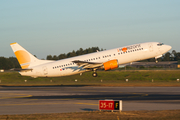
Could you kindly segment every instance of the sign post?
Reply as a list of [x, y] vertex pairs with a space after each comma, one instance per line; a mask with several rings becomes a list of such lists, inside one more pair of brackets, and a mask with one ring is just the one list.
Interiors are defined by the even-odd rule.
[[117, 110], [118, 112], [118, 109], [121, 113], [122, 109], [122, 100], [99, 100], [99, 110], [112, 110], [110, 111]]

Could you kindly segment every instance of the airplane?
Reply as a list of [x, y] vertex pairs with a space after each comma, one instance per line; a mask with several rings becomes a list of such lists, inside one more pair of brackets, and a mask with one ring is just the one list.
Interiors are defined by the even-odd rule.
[[55, 61], [51, 60], [40, 60], [30, 53], [17, 43], [11, 43], [10, 45], [21, 67], [19, 71], [19, 73], [23, 76], [30, 76], [35, 78], [38, 77], [54, 77], [67, 76], [77, 74], [81, 74], [84, 72], [89, 71], [93, 71], [92, 77], [97, 77], [97, 70], [101, 69], [106, 71], [108, 70], [112, 70], [117, 68], [121, 65], [151, 58], [155, 58], [158, 63], [157, 59], [161, 57], [165, 53], [169, 51], [172, 47], [159, 42], [148, 42], [146, 43], [141, 43], [117, 48], [103, 51], [97, 51], [97, 52], [64, 59]]

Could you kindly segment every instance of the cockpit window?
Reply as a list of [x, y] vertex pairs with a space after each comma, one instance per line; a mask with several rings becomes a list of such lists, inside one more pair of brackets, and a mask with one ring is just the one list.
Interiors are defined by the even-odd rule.
[[158, 43], [157, 46], [161, 46], [165, 44], [163, 43]]

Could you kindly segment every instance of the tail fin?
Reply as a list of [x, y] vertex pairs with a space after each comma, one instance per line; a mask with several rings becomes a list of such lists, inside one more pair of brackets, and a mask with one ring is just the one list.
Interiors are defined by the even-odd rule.
[[27, 68], [34, 62], [38, 61], [40, 60], [35, 57], [21, 46], [17, 43], [11, 43], [10, 45], [14, 53], [17, 58], [20, 65], [22, 69], [26, 69]]

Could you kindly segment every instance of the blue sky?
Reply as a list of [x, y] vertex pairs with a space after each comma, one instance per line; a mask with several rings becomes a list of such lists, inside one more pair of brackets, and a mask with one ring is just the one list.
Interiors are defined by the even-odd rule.
[[17, 42], [31, 53], [39, 58], [46, 58], [47, 55], [58, 55], [62, 53], [67, 53], [80, 48], [96, 47], [97, 46], [100, 48], [109, 49], [137, 43], [154, 41], [161, 42], [172, 46], [172, 49], [180, 52], [180, 7], [180, 1], [176, 0], [130, 0], [126, 1], [116, 0], [31, 0], [27, 1], [23, 0], [0, 0], [0, 49], [0, 56], [10, 57], [14, 55], [9, 45], [10, 43]]

